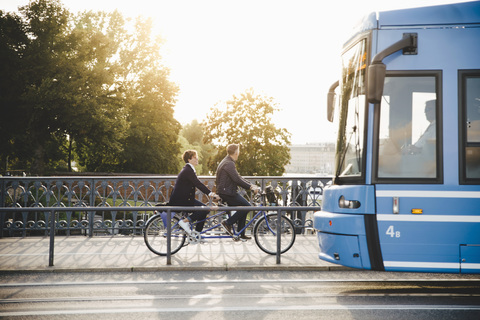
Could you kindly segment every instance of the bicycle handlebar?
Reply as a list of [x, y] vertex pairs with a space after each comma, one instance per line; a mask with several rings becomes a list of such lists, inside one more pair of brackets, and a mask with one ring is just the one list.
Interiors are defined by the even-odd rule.
[[[259, 191], [254, 195], [252, 203], [256, 206], [266, 206], [266, 199], [267, 193], [265, 190], [259, 189]], [[212, 203], [216, 204], [219, 207], [228, 207], [228, 204], [222, 199], [216, 202], [216, 203], [212, 201]]]

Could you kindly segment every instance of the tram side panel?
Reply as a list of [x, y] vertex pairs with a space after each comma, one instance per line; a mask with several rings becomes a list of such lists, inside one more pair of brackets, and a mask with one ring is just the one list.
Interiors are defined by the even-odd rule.
[[[478, 214], [480, 206], [480, 192], [465, 191], [423, 190], [414, 185], [404, 186], [401, 191], [397, 185], [395, 190], [389, 189], [396, 186], [377, 186], [377, 203], [379, 212], [377, 216], [379, 237], [385, 270], [392, 271], [444, 272], [453, 273], [480, 273], [480, 218]], [[394, 202], [398, 208], [398, 213], [393, 213]]]

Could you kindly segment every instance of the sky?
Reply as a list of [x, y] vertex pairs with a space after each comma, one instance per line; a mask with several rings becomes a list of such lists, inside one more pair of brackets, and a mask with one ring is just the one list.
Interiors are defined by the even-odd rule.
[[[363, 16], [371, 12], [459, 2], [454, 0], [404, 0], [400, 1], [368, 0], [359, 1], [351, 0], [324, 1], [318, 0], [139, 0], [132, 1], [115, 0], [62, 0], [63, 5], [73, 13], [88, 10], [109, 12], [116, 9], [127, 17], [145, 16], [153, 18], [154, 32], [166, 40], [161, 50], [164, 63], [171, 71], [170, 77], [180, 88], [174, 115], [180, 123], [187, 124], [194, 120], [203, 121], [213, 107], [222, 107], [222, 102], [251, 88], [258, 94], [273, 98], [280, 110], [275, 113], [273, 120], [276, 128], [286, 128], [292, 135], [292, 144], [300, 144], [335, 141], [335, 126], [326, 120], [326, 98], [329, 86], [338, 80], [340, 69], [340, 54], [343, 43], [348, 39], [352, 29]], [[17, 11], [18, 6], [28, 5], [29, 0], [0, 0], [0, 9], [8, 12]]]

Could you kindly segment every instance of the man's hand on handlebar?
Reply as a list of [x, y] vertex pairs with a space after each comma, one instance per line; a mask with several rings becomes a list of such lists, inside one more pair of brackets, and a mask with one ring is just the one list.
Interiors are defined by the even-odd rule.
[[213, 201], [217, 201], [221, 200], [220, 196], [217, 194], [212, 192], [211, 198]]
[[261, 188], [255, 185], [251, 185], [250, 188], [250, 190], [254, 191], [255, 195], [256, 194], [261, 190]]
[[213, 192], [212, 192], [208, 195], [209, 199], [209, 204], [211, 205], [212, 209], [216, 210], [218, 207], [218, 205], [214, 202], [212, 201], [221, 201], [221, 199], [219, 195]]

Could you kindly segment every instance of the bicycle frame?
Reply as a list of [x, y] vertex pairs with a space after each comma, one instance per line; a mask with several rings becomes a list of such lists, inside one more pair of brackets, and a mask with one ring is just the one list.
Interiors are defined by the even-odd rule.
[[[295, 241], [295, 228], [293, 222], [287, 217], [279, 212], [274, 213], [264, 209], [265, 207], [265, 194], [262, 192], [261, 197], [263, 201], [255, 201], [256, 206], [250, 208], [247, 206], [240, 208], [226, 206], [217, 210], [210, 208], [209, 211], [215, 211], [215, 213], [200, 220], [193, 223], [189, 223], [189, 230], [185, 231], [178, 223], [192, 210], [186, 207], [181, 207], [181, 211], [171, 211], [171, 209], [159, 213], [158, 211], [147, 223], [144, 236], [146, 244], [150, 250], [156, 254], [168, 256], [177, 252], [184, 246], [185, 241], [189, 244], [202, 243], [204, 239], [219, 239], [223, 238], [232, 239], [238, 241], [247, 228], [251, 228], [253, 223], [252, 235], [258, 247], [267, 254], [276, 255], [279, 262], [279, 255], [289, 250]], [[224, 232], [222, 224], [226, 217], [225, 215], [231, 216], [231, 212], [235, 210], [244, 210], [253, 212], [251, 218], [242, 229], [234, 231], [232, 235]], [[210, 223], [200, 232], [191, 229], [199, 223], [204, 223], [210, 220]], [[199, 207], [195, 207], [192, 211], [205, 210]], [[277, 219], [278, 215], [282, 218]], [[217, 228], [222, 231], [216, 231]], [[171, 228], [169, 232], [168, 227]]]
[[[215, 225], [201, 231], [200, 233], [204, 239], [223, 238], [231, 238], [231, 236], [226, 234], [220, 235], [204, 235], [208, 232], [217, 228], [221, 227], [220, 223], [215, 224]], [[257, 212], [248, 223], [246, 223], [245, 227], [240, 230], [234, 231], [234, 237], [238, 237], [242, 233], [254, 223], [260, 215], [266, 216], [267, 214], [265, 210]], [[209, 216], [203, 220], [198, 221], [191, 223], [192, 229], [197, 224], [201, 222], [205, 222], [226, 214], [230, 217], [230, 211], [222, 210], [213, 215]]]
[[[185, 240], [189, 244], [202, 243], [202, 240], [227, 238], [236, 241], [240, 240], [240, 236], [248, 228], [252, 228], [252, 235], [258, 247], [267, 254], [276, 255], [279, 260], [279, 255], [289, 250], [295, 241], [295, 227], [291, 220], [280, 212], [270, 212], [262, 203], [253, 208], [243, 207], [241, 209], [229, 207], [222, 208], [218, 211], [213, 209], [208, 210], [216, 212], [202, 220], [189, 224], [189, 230], [186, 232], [179, 224], [180, 219], [184, 219], [185, 214], [189, 213], [190, 209], [182, 206], [181, 211], [171, 211], [171, 209], [161, 212], [156, 212], [155, 216], [151, 217], [147, 223], [144, 236], [146, 244], [150, 250], [156, 254], [168, 256], [169, 249], [172, 255], [179, 251], [184, 245]], [[253, 213], [250, 219], [242, 229], [234, 231], [233, 235], [225, 233], [222, 226], [222, 223], [226, 218], [225, 214], [230, 216], [233, 210], [245, 210]], [[211, 222], [200, 232], [190, 229], [198, 223], [205, 223], [207, 221]], [[196, 206], [193, 211], [204, 210]], [[171, 228], [169, 233], [167, 226]], [[276, 218], [281, 215], [281, 219]]]

